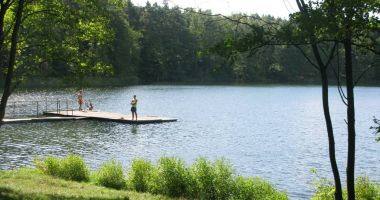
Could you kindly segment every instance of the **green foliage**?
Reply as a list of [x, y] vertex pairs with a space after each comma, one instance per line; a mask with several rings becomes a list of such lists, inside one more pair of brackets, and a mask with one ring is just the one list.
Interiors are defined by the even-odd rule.
[[148, 185], [152, 175], [153, 171], [153, 166], [150, 162], [143, 159], [136, 159], [132, 161], [131, 167], [128, 173], [128, 181], [127, 179], [128, 184], [128, 188], [135, 190], [139, 192], [144, 192], [148, 191]]
[[[380, 185], [377, 183], [371, 183], [368, 178], [369, 177], [359, 177], [356, 179], [355, 186], [355, 195], [356, 199], [361, 200], [380, 200]], [[324, 178], [320, 178], [320, 179], [315, 180], [314, 179], [313, 184], [315, 188], [315, 193], [312, 198], [312, 200], [334, 200], [334, 195], [335, 189], [333, 183]], [[347, 191], [346, 188], [343, 192], [343, 198], [347, 200]]]
[[[23, 81], [31, 77], [38, 80], [39, 77], [70, 78], [69, 82], [84, 86], [88, 83], [82, 80], [101, 75], [112, 76], [124, 85], [134, 79], [138, 82], [230, 82], [318, 82], [318, 74], [305, 59], [298, 59], [304, 56], [296, 49], [287, 45], [272, 46], [277, 43], [288, 44], [293, 41], [301, 44], [310, 42], [304, 29], [309, 28], [316, 31], [315, 40], [322, 40], [331, 34], [341, 39], [345, 32], [337, 31], [344, 15], [338, 12], [330, 16], [322, 14], [327, 3], [311, 6], [322, 10], [310, 9], [310, 18], [297, 13], [293, 14], [290, 20], [277, 19], [273, 17], [256, 15], [246, 16], [239, 14], [229, 16], [233, 21], [227, 20], [221, 16], [212, 16], [211, 11], [206, 11], [182, 10], [156, 4], [148, 4], [143, 7], [133, 5], [130, 1], [126, 2], [119, 0], [106, 1], [98, 0], [89, 1], [75, 0], [67, 2], [42, 0], [28, 5], [25, 12], [26, 16], [20, 34], [20, 40], [16, 66], [17, 80]], [[368, 32], [378, 25], [378, 19], [373, 18], [365, 12], [376, 6], [373, 1], [357, 1], [352, 6], [369, 5], [358, 11], [368, 24], [364, 26], [355, 21], [353, 31], [357, 37], [371, 36], [361, 42], [372, 47], [380, 42], [378, 35]], [[359, 58], [355, 64], [358, 71], [363, 71], [376, 60], [376, 55], [369, 53], [360, 53], [359, 48], [353, 47]], [[379, 81], [380, 70], [374, 67], [362, 79], [368, 82]], [[9, 49], [9, 33], [6, 38], [4, 47], [1, 51], [0, 67], [2, 72]], [[4, 30], [8, 30], [14, 19], [14, 8], [6, 14]], [[343, 10], [344, 1], [339, 1], [332, 10]], [[302, 47], [308, 56], [313, 51], [308, 47]], [[271, 45], [264, 49], [258, 48], [266, 44]], [[333, 24], [338, 19], [339, 24]], [[240, 26], [235, 22], [240, 21]], [[329, 71], [331, 78], [333, 73]]]
[[[236, 176], [232, 167], [229, 163], [222, 159], [211, 162], [206, 159], [201, 157], [194, 162], [192, 166], [187, 167], [182, 160], [174, 157], [162, 157], [155, 166], [143, 159], [137, 159], [133, 160], [126, 179], [123, 174], [123, 170], [121, 164], [115, 161], [104, 162], [99, 169], [94, 173], [92, 181], [99, 185], [111, 188], [118, 189], [126, 188], [141, 192], [147, 192], [174, 197], [182, 197], [194, 199], [287, 199], [286, 194], [278, 191], [270, 184], [258, 178], [247, 178]], [[82, 158], [74, 155], [70, 155], [62, 159], [50, 156], [44, 159], [35, 160], [35, 165], [38, 171], [44, 174], [69, 180], [80, 181], [88, 181], [89, 173]], [[366, 192], [367, 196], [373, 194]]]
[[124, 179], [123, 169], [121, 163], [119, 163], [115, 161], [110, 161], [102, 164], [99, 170], [95, 172], [95, 179], [97, 184], [107, 187], [117, 189], [121, 189], [125, 187], [126, 183]]
[[248, 178], [240, 176], [236, 178], [235, 183], [235, 188], [233, 193], [233, 197], [231, 199], [241, 200], [262, 199], [269, 199], [284, 200], [288, 199], [285, 193], [277, 191], [274, 188], [271, 184], [259, 178]]
[[[374, 134], [376, 134], [380, 135], [380, 120], [375, 118], [373, 120], [376, 125], [370, 128], [371, 129], [375, 130], [374, 131]], [[376, 141], [380, 142], [380, 136], [374, 140], [376, 140]]]
[[54, 176], [59, 177], [61, 173], [61, 161], [59, 158], [51, 156], [49, 156], [43, 160], [39, 159], [37, 159], [34, 161], [36, 168], [43, 172], [44, 174]]
[[175, 197], [185, 196], [187, 193], [188, 182], [187, 184], [188, 176], [188, 171], [184, 164], [182, 160], [172, 157], [163, 157], [159, 160], [158, 164], [153, 171], [152, 178], [150, 184], [150, 192], [158, 194], [162, 194]]
[[83, 158], [77, 155], [68, 155], [68, 156], [61, 160], [61, 177], [68, 180], [79, 181], [88, 181], [89, 179], [89, 171], [86, 166], [85, 162]]
[[203, 199], [227, 199], [231, 197], [232, 193], [231, 187], [233, 189], [235, 182], [234, 184], [235, 179], [232, 167], [227, 163], [223, 160], [217, 160], [213, 163], [212, 163], [204, 158], [200, 158], [192, 165], [191, 170], [192, 179], [195, 183], [193, 190], [195, 196]]
[[199, 198], [200, 199], [215, 199], [216, 197], [216, 191], [214, 185], [215, 175], [213, 167], [211, 162], [204, 158], [200, 158], [196, 160], [196, 162], [192, 165], [191, 170], [192, 177], [195, 181], [195, 185], [192, 187], [195, 187], [194, 192], [195, 197]]
[[151, 200], [171, 200], [171, 198], [158, 195], [153, 195], [146, 193], [139, 193], [130, 191], [116, 190], [94, 185], [93, 183], [79, 182], [69, 181], [42, 174], [38, 170], [32, 169], [19, 169], [12, 171], [0, 171], [0, 199], [13, 200], [107, 200], [126, 200], [130, 199]]
[[68, 155], [68, 156], [62, 159], [61, 159], [54, 157], [48, 157], [42, 160], [36, 160], [35, 163], [37, 169], [38, 169], [45, 174], [62, 178], [67, 180], [80, 181], [89, 181], [89, 171], [86, 166], [85, 161], [80, 156], [76, 155]]

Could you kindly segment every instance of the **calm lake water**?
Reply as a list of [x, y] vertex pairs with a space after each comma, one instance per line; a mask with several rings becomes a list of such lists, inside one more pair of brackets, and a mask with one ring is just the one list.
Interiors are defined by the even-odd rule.
[[[126, 168], [134, 158], [142, 157], [156, 162], [161, 156], [175, 156], [184, 160], [189, 164], [201, 155], [211, 159], [224, 158], [230, 161], [236, 170], [237, 174], [249, 176], [260, 176], [275, 184], [279, 189], [286, 190], [292, 199], [309, 199], [313, 192], [311, 182], [315, 177], [309, 170], [315, 168], [322, 177], [332, 178], [328, 155], [327, 139], [321, 103], [321, 90], [319, 86], [163, 86], [158, 86], [142, 86], [118, 88], [86, 89], [84, 96], [94, 102], [95, 110], [112, 112], [129, 113], [131, 96], [135, 93], [139, 99], [138, 110], [139, 115], [151, 115], [178, 118], [179, 122], [147, 125], [132, 125], [107, 122], [83, 121], [5, 125], [0, 128], [0, 169], [12, 169], [22, 166], [30, 166], [34, 157], [50, 155], [63, 156], [73, 153], [82, 155], [93, 169], [98, 167], [101, 162], [112, 159], [119, 160]], [[373, 116], [380, 118], [380, 87], [359, 87], [355, 89], [357, 142], [356, 175], [367, 175], [372, 180], [380, 180], [380, 144], [374, 141], [375, 137], [369, 127], [373, 125]], [[338, 164], [345, 183], [345, 169], [347, 146], [347, 139], [345, 119], [345, 108], [338, 95], [336, 87], [331, 87], [331, 109], [336, 139]], [[15, 92], [10, 101], [30, 101], [64, 99], [75, 100], [75, 92], [72, 88], [64, 90], [31, 90]], [[19, 112], [30, 114], [36, 106], [26, 102], [16, 106], [15, 110], [11, 104], [8, 110], [9, 117]], [[57, 105], [53, 103], [47, 106], [52, 109]], [[44, 109], [44, 105], [39, 105], [39, 110]]]

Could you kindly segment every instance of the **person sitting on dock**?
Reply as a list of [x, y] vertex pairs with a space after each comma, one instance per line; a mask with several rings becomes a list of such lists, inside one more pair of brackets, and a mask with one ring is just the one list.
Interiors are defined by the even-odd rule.
[[136, 95], [134, 95], [132, 100], [131, 103], [131, 105], [132, 119], [133, 121], [135, 117], [137, 122], [137, 105], [138, 99], [137, 101]]
[[94, 107], [90, 99], [89, 101], [88, 110], [91, 111], [92, 111]]
[[82, 107], [84, 101], [83, 98], [83, 91], [81, 90], [79, 90], [79, 93], [77, 95], [77, 99], [79, 106], [79, 111], [82, 111], [83, 110]]

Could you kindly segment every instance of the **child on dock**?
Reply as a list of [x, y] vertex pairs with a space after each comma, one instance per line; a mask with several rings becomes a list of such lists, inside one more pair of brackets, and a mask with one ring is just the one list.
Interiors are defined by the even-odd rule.
[[91, 111], [92, 111], [94, 107], [90, 99], [89, 101], [88, 110]]

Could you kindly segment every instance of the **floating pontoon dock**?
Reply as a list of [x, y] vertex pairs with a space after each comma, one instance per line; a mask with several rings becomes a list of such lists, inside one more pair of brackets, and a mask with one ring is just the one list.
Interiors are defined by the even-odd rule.
[[83, 117], [40, 117], [36, 118], [28, 118], [10, 119], [3, 119], [3, 120], [0, 124], [9, 124], [26, 123], [45, 122], [63, 121], [73, 120], [77, 120], [86, 119]]
[[132, 116], [130, 115], [123, 114], [119, 113], [103, 112], [91, 111], [73, 111], [65, 112], [67, 111], [63, 111], [59, 112], [44, 112], [44, 114], [50, 116], [71, 117], [75, 117], [83, 119], [87, 119], [103, 121], [109, 121], [122, 123], [135, 124], [161, 123], [166, 122], [174, 122], [178, 119], [162, 117], [154, 116], [138, 116], [138, 120], [132, 120]]
[[[62, 100], [58, 99], [54, 100], [49, 100], [45, 99], [45, 101], [22, 101], [8, 102], [9, 107], [10, 111], [9, 115], [13, 117], [4, 119], [0, 124], [22, 123], [39, 122], [63, 121], [72, 120], [88, 120], [109, 121], [121, 123], [134, 124], [146, 124], [153, 123], [174, 122], [178, 119], [164, 117], [154, 116], [138, 116], [138, 120], [132, 120], [132, 116], [127, 114], [106, 112], [92, 111], [80, 111], [72, 109], [76, 102], [71, 101], [67, 99]], [[16, 108], [23, 109], [29, 111], [27, 115], [17, 115]]]

